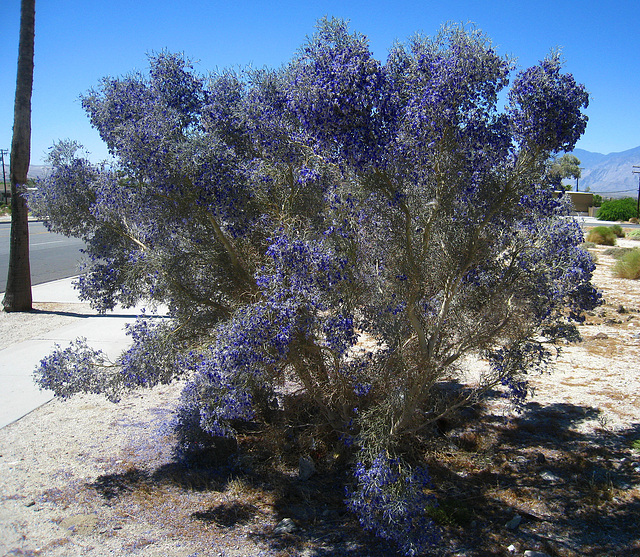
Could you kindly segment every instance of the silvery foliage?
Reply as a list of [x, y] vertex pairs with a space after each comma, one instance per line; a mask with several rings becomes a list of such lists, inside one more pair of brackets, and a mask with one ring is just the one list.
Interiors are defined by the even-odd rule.
[[[392, 48], [385, 64], [373, 58], [366, 39], [339, 20], [323, 19], [316, 32], [283, 68], [221, 72], [202, 79], [183, 56], [164, 52], [150, 56], [150, 73], [105, 79], [81, 101], [113, 157], [112, 163], [96, 166], [76, 154], [74, 144], [63, 142], [52, 148], [53, 171], [31, 199], [32, 210], [48, 216], [51, 230], [85, 239], [88, 262], [78, 283], [81, 296], [102, 311], [143, 302], [168, 305], [170, 317], [159, 324], [146, 317], [131, 329], [133, 344], [114, 368], [87, 364], [88, 348], [61, 350], [43, 361], [37, 373], [39, 383], [65, 397], [77, 392], [102, 391], [115, 399], [122, 390], [186, 379], [178, 431], [201, 430], [215, 436], [232, 436], [239, 422], [268, 419], [287, 410], [289, 392], [304, 393], [317, 418], [357, 451], [356, 484], [348, 500], [366, 526], [393, 540], [412, 525], [422, 503], [418, 494], [424, 483], [409, 473], [402, 448], [413, 436], [426, 434], [430, 423], [502, 383], [519, 403], [527, 394], [526, 373], [545, 368], [556, 340], [575, 337], [580, 314], [600, 301], [590, 282], [594, 264], [581, 245], [582, 234], [563, 199], [556, 199], [543, 180], [546, 161], [556, 152], [570, 150], [585, 129], [588, 94], [553, 56], [515, 75], [503, 110], [497, 102], [515, 72], [514, 63], [496, 53], [487, 38], [474, 29], [446, 27], [434, 38], [419, 36]], [[472, 357], [487, 362], [476, 388], [445, 395], [439, 385], [460, 376]], [[422, 528], [402, 550], [409, 554], [420, 546]], [[401, 492], [408, 505], [393, 507], [388, 496]], [[374, 348], [358, 351], [357, 343], [366, 336]], [[81, 363], [81, 380], [70, 379], [70, 370]]]

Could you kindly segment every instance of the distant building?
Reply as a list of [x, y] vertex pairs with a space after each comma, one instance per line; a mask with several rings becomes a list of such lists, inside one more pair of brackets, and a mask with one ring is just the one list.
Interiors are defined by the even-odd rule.
[[593, 205], [593, 201], [594, 195], [589, 192], [575, 192], [571, 191], [567, 192], [562, 192], [556, 191], [556, 195], [564, 194], [565, 195], [569, 195], [575, 212], [588, 214], [590, 209]]
[[594, 194], [587, 192], [567, 192], [570, 197], [575, 211], [579, 213], [588, 213], [589, 208], [593, 206], [593, 202]]

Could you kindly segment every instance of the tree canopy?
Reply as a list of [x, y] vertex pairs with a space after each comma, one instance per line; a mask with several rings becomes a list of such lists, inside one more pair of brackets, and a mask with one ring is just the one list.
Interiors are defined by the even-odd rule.
[[[549, 181], [551, 185], [557, 188], [562, 188], [562, 179], [573, 178], [577, 180], [581, 177], [581, 169], [580, 167], [581, 161], [574, 155], [566, 153], [560, 157], [552, 157], [548, 171]], [[570, 185], [567, 189], [571, 189]]]

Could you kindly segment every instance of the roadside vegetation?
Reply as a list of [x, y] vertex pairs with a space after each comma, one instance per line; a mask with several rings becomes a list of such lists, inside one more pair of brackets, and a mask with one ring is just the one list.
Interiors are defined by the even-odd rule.
[[615, 221], [628, 221], [631, 219], [638, 217], [637, 210], [637, 200], [629, 197], [628, 198], [609, 200], [603, 201], [597, 213], [598, 220]]
[[614, 246], [616, 242], [617, 235], [611, 227], [603, 226], [599, 226], [590, 229], [585, 237], [586, 241], [594, 244]]
[[[45, 357], [36, 372], [37, 382], [63, 399], [78, 393], [102, 393], [115, 402], [132, 390], [180, 381], [184, 388], [172, 429], [176, 437], [175, 460], [182, 465], [239, 470], [252, 477], [282, 477], [281, 466], [299, 465], [299, 478], [319, 472], [332, 478], [333, 492], [363, 527], [410, 556], [422, 554], [437, 544], [442, 525], [471, 518], [465, 505], [436, 495], [432, 472], [440, 468], [436, 447], [448, 422], [474, 425], [476, 404], [499, 388], [520, 408], [529, 394], [528, 374], [546, 370], [559, 346], [578, 339], [577, 324], [602, 301], [591, 281], [594, 265], [566, 200], [556, 198], [543, 178], [549, 157], [572, 149], [585, 128], [588, 93], [563, 69], [556, 54], [517, 74], [513, 60], [498, 55], [486, 35], [460, 26], [446, 27], [433, 39], [418, 34], [405, 44], [395, 44], [385, 64], [374, 59], [366, 38], [337, 19], [322, 19], [315, 33], [280, 69], [226, 70], [206, 79], [196, 74], [185, 56], [163, 52], [150, 57], [149, 73], [106, 79], [82, 98], [83, 108], [118, 162], [108, 167], [90, 164], [75, 142], [59, 142], [51, 151], [52, 170], [29, 199], [33, 212], [47, 217], [51, 230], [84, 239], [88, 264], [78, 283], [81, 296], [102, 312], [139, 303], [167, 305], [170, 319], [156, 320], [143, 316], [130, 330], [132, 346], [113, 365], [82, 339]], [[509, 83], [506, 110], [498, 101]]]
[[613, 267], [613, 272], [616, 277], [635, 280], [640, 278], [640, 249], [635, 248], [621, 255], [620, 257]]

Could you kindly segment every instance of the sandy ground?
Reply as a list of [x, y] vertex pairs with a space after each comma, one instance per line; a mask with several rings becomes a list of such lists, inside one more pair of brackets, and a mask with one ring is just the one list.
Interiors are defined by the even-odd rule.
[[[54, 400], [0, 431], [0, 555], [90, 556], [117, 555], [170, 556], [297, 555], [391, 555], [387, 546], [371, 539], [336, 540], [352, 532], [353, 520], [331, 506], [320, 507], [321, 482], [299, 489], [301, 505], [279, 504], [277, 493], [241, 479], [204, 479], [195, 472], [172, 470], [171, 436], [165, 425], [180, 392], [180, 384], [132, 394], [116, 406], [95, 396], [83, 396], [64, 402]], [[583, 343], [564, 347], [553, 373], [532, 378], [535, 391], [527, 410], [558, 421], [570, 419], [562, 438], [572, 443], [580, 436], [582, 451], [597, 440], [640, 438], [640, 377], [637, 366], [640, 355], [640, 282], [612, 278], [610, 268], [615, 260], [598, 247], [595, 282], [603, 291], [606, 304], [591, 314], [581, 329]], [[592, 524], [577, 519], [564, 526], [562, 514], [570, 512], [556, 501], [566, 493], [547, 491], [537, 494], [537, 508], [546, 508], [550, 516], [545, 518], [529, 504], [520, 514], [536, 523], [528, 529], [506, 530], [496, 522], [525, 507], [508, 500], [517, 488], [506, 484], [495, 487], [491, 501], [503, 505], [492, 524], [482, 525], [483, 509], [473, 508], [475, 519], [451, 530], [443, 555], [497, 555], [522, 554], [525, 549], [542, 549], [550, 555], [619, 555], [604, 541], [587, 537]], [[640, 452], [629, 449], [628, 444], [596, 457], [625, 471], [625, 483], [591, 505], [601, 513], [637, 513], [640, 496]], [[536, 474], [545, 474], [550, 463], [564, 450], [553, 441], [537, 441], [519, 449], [506, 438], [484, 451], [483, 474], [500, 467], [500, 477], [507, 477], [508, 466], [520, 466], [535, 456], [542, 469], [536, 467]], [[68, 323], [71, 316], [0, 314], [0, 340], [19, 327], [22, 338]], [[310, 524], [297, 533], [274, 538], [272, 530], [284, 516], [294, 516], [298, 524]], [[640, 548], [623, 527], [620, 534], [624, 555], [640, 554]], [[491, 411], [505, 420], [503, 431], [513, 427], [511, 408], [496, 402]], [[300, 517], [300, 506], [319, 512], [322, 520]], [[495, 534], [491, 549], [473, 549], [472, 542], [481, 545]], [[520, 500], [537, 486], [519, 487]], [[587, 501], [578, 483], [577, 499]], [[620, 246], [640, 246], [624, 239]], [[637, 520], [620, 514], [620, 521]]]
[[[551, 375], [534, 378], [531, 383], [534, 388], [534, 395], [530, 400], [542, 405], [563, 403], [598, 409], [597, 417], [586, 418], [577, 426], [586, 432], [597, 427], [614, 430], [629, 428], [640, 423], [640, 376], [638, 365], [640, 358], [640, 281], [615, 278], [611, 273], [611, 268], [615, 262], [614, 258], [604, 254], [608, 248], [601, 247], [590, 250], [597, 256], [597, 265], [593, 281], [603, 293], [605, 304], [593, 312], [580, 329], [583, 342], [564, 347]], [[640, 242], [622, 239], [618, 239], [617, 247], [640, 247]]]

